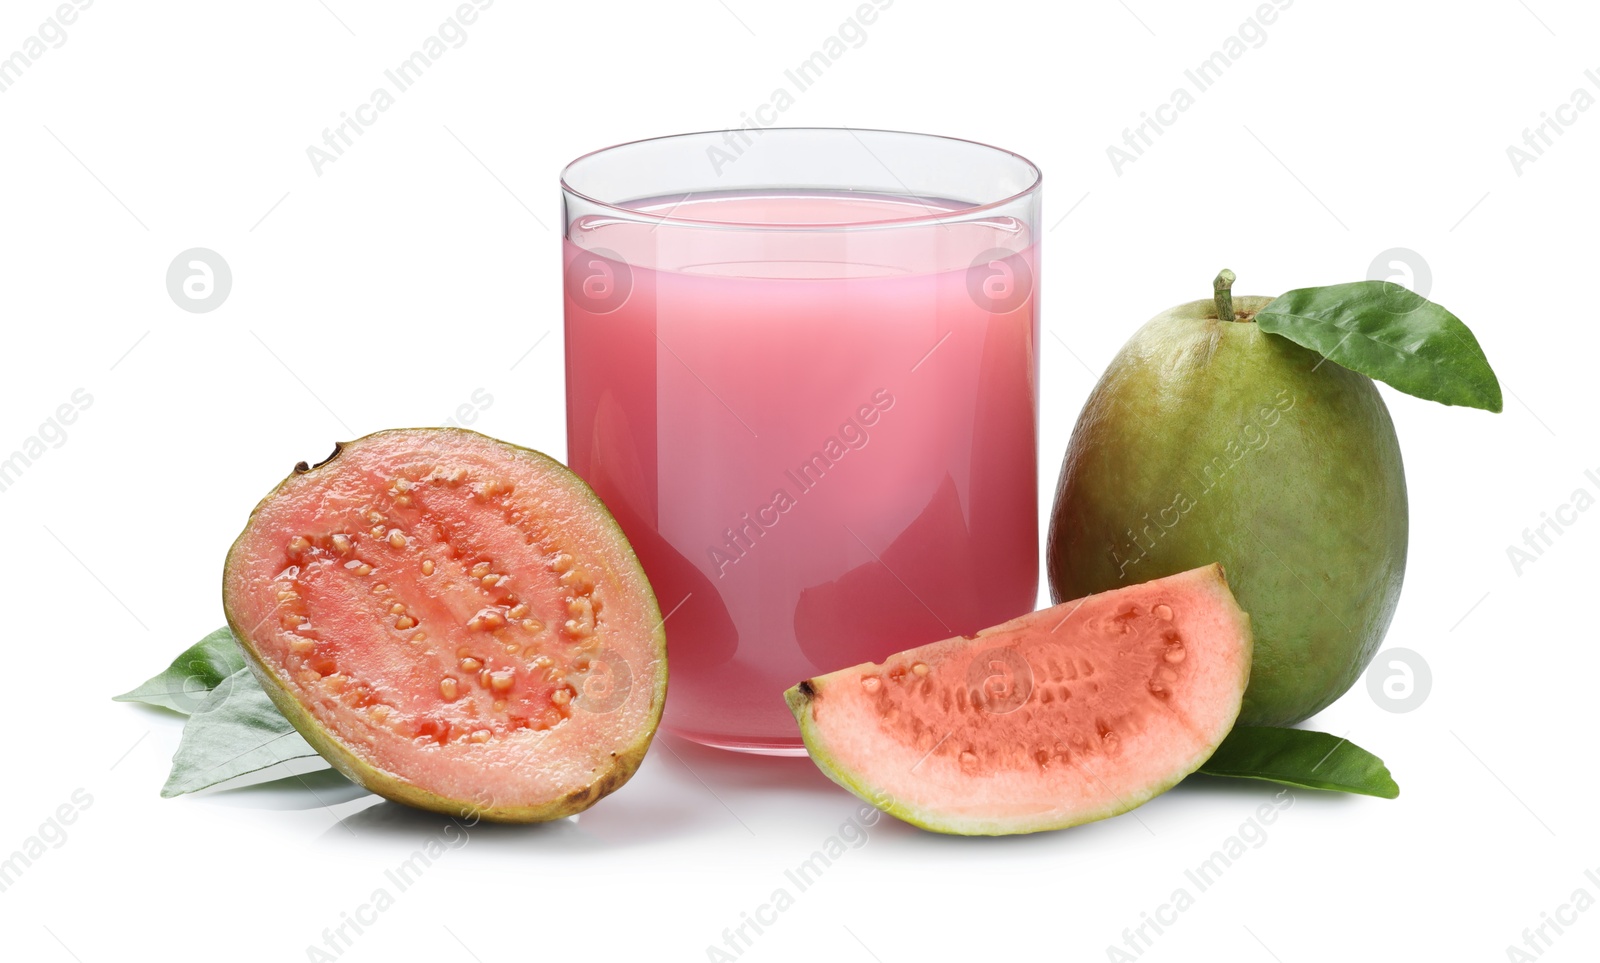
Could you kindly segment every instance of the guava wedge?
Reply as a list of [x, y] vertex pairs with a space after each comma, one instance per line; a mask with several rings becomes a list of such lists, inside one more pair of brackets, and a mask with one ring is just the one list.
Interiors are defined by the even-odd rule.
[[[1293, 725], [1332, 703], [1358, 679], [1382, 642], [1399, 600], [1408, 550], [1408, 499], [1400, 447], [1388, 409], [1372, 380], [1280, 336], [1262, 331], [1252, 319], [1273, 299], [1238, 296], [1219, 288], [1218, 297], [1177, 306], [1150, 319], [1121, 349], [1087, 399], [1065, 454], [1051, 517], [1046, 557], [1053, 600], [1112, 589], [1216, 561], [1226, 566], [1234, 592], [1252, 617], [1256, 641], [1253, 674], [1239, 722], [1251, 725]], [[1218, 318], [1225, 292], [1228, 319]]]
[[631, 548], [603, 504], [577, 476], [548, 456], [460, 428], [387, 430], [336, 446], [333, 456], [312, 468], [303, 462], [257, 506], [227, 556], [222, 587], [227, 618], [253, 673], [286, 719], [338, 770], [375, 794], [421, 809], [503, 822], [545, 821], [580, 812], [627, 781], [640, 763], [660, 721], [667, 681], [665, 634], [656, 598]]
[[966, 835], [1001, 835], [1064, 828], [1127, 812], [1166, 790], [1203, 764], [1232, 728], [1249, 676], [1252, 646], [1249, 617], [1235, 602], [1220, 566], [1214, 564], [1157, 580], [1060, 604], [967, 636], [951, 638], [807, 680], [784, 693], [814, 763], [835, 782], [886, 812], [929, 831]]

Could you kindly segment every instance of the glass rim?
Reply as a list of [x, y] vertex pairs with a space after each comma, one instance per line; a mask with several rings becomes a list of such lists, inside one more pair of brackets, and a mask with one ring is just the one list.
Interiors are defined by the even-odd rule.
[[[728, 219], [673, 217], [675, 206], [663, 214], [624, 206], [623, 202], [607, 201], [573, 187], [570, 181], [573, 170], [592, 158], [637, 145], [727, 134], [728, 129], [713, 129], [640, 138], [611, 145], [584, 153], [567, 164], [560, 173], [559, 181], [562, 192], [622, 218], [657, 224], [672, 224], [705, 228], [736, 228], [744, 230], [797, 231], [855, 231], [929, 223], [941, 223], [953, 219], [964, 219], [1012, 204], [1040, 191], [1044, 175], [1039, 166], [1021, 154], [980, 141], [946, 135], [880, 128], [800, 126], [761, 128], [760, 133], [844, 132], [895, 135], [974, 146], [1020, 162], [1027, 172], [1028, 182], [1023, 188], [998, 199], [953, 210], [936, 211], [899, 218], [819, 223], [792, 223], [765, 221], [743, 221]], [[683, 191], [684, 199], [707, 191]]]

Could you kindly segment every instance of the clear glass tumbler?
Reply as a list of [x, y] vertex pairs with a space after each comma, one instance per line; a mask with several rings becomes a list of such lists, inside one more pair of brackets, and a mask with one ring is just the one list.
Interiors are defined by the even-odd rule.
[[679, 135], [620, 145], [578, 158], [563, 172], [567, 420], [569, 463], [609, 505], [642, 560], [667, 620], [670, 680], [665, 726], [703, 744], [772, 754], [802, 751], [781, 692], [804, 678], [1003, 621], [1033, 608], [1038, 584], [1037, 381], [1040, 173], [1017, 154], [964, 140], [886, 130], [775, 129]]

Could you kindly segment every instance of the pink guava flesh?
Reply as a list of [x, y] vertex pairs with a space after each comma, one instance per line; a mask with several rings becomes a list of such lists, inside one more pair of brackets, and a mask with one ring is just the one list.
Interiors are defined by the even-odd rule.
[[1199, 767], [1232, 728], [1248, 678], [1252, 643], [1248, 616], [1236, 605], [1219, 566], [1215, 565], [1061, 604], [968, 636], [948, 639], [804, 681], [786, 694], [813, 759], [835, 781], [892, 814], [935, 832], [998, 834], [1061, 828], [1121, 813], [1143, 803]]
[[552, 819], [584, 808], [628, 778], [651, 740], [664, 700], [666, 667], [661, 615], [648, 583], [614, 521], [578, 478], [547, 457], [462, 430], [422, 429], [379, 433], [344, 445], [322, 466], [301, 468], [259, 505], [229, 556], [223, 589], [229, 620], [257, 675], [280, 709], [334, 765], [376, 792], [413, 805], [507, 820]]

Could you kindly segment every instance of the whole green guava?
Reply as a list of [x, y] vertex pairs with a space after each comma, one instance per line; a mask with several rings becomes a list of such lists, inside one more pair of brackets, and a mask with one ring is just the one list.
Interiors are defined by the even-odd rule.
[[1220, 297], [1184, 304], [1151, 318], [1122, 348], [1090, 395], [1074, 429], [1058, 483], [1047, 548], [1049, 583], [1057, 602], [1221, 562], [1241, 606], [1250, 614], [1257, 642], [1239, 725], [1288, 725], [1307, 718], [1334, 701], [1358, 679], [1381, 643], [1399, 600], [1407, 552], [1408, 508], [1401, 454], [1390, 415], [1372, 380], [1252, 323], [1271, 298], [1242, 297], [1231, 303]]

